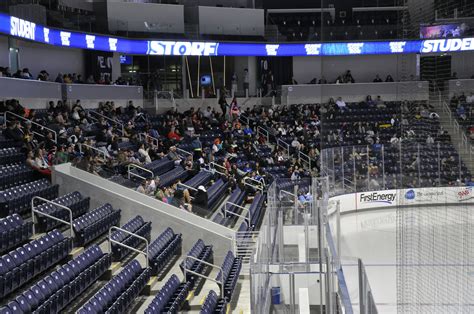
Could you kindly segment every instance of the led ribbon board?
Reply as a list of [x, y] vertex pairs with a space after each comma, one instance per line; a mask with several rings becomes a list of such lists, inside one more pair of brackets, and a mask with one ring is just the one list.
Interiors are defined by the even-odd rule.
[[141, 55], [161, 55], [180, 56], [184, 55], [197, 56], [332, 56], [355, 55], [429, 53], [467, 51], [474, 50], [474, 38], [459, 38], [420, 40], [402, 41], [385, 41], [322, 43], [279, 43], [274, 44], [266, 43], [208, 42], [182, 41], [139, 40], [68, 31], [50, 28], [4, 14], [0, 14], [0, 33], [41, 43], [62, 47], [66, 47]]

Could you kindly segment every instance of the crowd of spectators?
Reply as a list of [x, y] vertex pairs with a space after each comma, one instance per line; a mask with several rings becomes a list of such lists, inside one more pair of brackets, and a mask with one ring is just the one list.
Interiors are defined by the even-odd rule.
[[[347, 70], [347, 71], [340, 75], [335, 78], [334, 80], [330, 81], [327, 80], [324, 75], [318, 80], [317, 78], [313, 78], [308, 84], [347, 84], [356, 83], [356, 81], [352, 74], [351, 70]], [[383, 80], [378, 73], [376, 74], [372, 82], [376, 83], [383, 82], [395, 82], [394, 78], [389, 74]], [[415, 81], [417, 80], [414, 75], [411, 75], [407, 78], [403, 80], [407, 81]], [[293, 85], [297, 85], [298, 83], [293, 76], [291, 83]]]
[[99, 78], [95, 78], [93, 75], [89, 75], [85, 80], [81, 74], [73, 73], [58, 73], [54, 80], [46, 70], [41, 70], [36, 77], [32, 74], [28, 68], [20, 69], [12, 74], [8, 67], [0, 67], [0, 77], [8, 77], [20, 79], [35, 80], [47, 82], [52, 82], [70, 84], [89, 84], [112, 85], [135, 85], [131, 78], [127, 80], [121, 77], [114, 81], [108, 75], [104, 75]]

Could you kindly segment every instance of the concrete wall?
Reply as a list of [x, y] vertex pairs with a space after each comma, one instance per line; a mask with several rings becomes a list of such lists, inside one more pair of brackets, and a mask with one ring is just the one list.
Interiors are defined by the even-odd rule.
[[184, 7], [181, 5], [174, 5], [151, 3], [132, 3], [116, 1], [107, 1], [107, 11], [109, 30], [112, 31], [122, 30], [126, 31], [143, 32], [170, 33], [184, 33]]
[[[310, 82], [314, 78], [320, 79], [323, 75], [329, 82], [334, 82], [338, 76], [344, 74], [345, 70], [350, 70], [356, 82], [372, 82], [377, 73], [384, 80], [389, 73], [396, 80], [398, 80], [401, 64], [399, 55], [371, 55], [369, 56], [344, 56], [322, 57], [318, 56], [308, 57], [293, 57], [293, 74], [298, 83], [303, 84]], [[409, 77], [412, 73], [415, 77], [416, 71], [416, 55], [407, 55], [408, 64], [407, 68], [411, 71], [405, 76]]]
[[10, 99], [12, 98], [19, 99], [22, 105], [28, 108], [41, 109], [46, 109], [48, 102], [52, 100], [54, 101], [61, 100], [62, 98], [61, 84], [29, 80], [6, 78], [0, 78], [0, 99]]
[[81, 74], [84, 78], [84, 73], [85, 67], [83, 50], [68, 48], [62, 48], [19, 40], [13, 40], [13, 46], [19, 48], [19, 60], [20, 68], [28, 68], [35, 78], [41, 70], [47, 70], [53, 81], [58, 73], [74, 73]]
[[263, 36], [265, 32], [264, 23], [264, 10], [260, 9], [225, 8], [221, 7], [215, 7], [199, 6], [199, 30], [201, 34], [237, 35], [246, 35]]
[[83, 106], [87, 108], [96, 108], [99, 101], [114, 101], [116, 105], [125, 107], [130, 99], [133, 101], [135, 106], [143, 107], [143, 88], [140, 86], [108, 86], [100, 85], [78, 84], [63, 84], [63, 95], [65, 99], [72, 100], [80, 99]]
[[448, 82], [449, 90], [449, 98], [450, 98], [455, 94], [459, 95], [458, 96], [462, 93], [463, 93], [467, 96], [474, 92], [474, 79], [460, 79], [456, 80], [451, 80]]
[[429, 86], [427, 81], [414, 81], [415, 82], [371, 83], [339, 84], [312, 85], [282, 85], [282, 95], [281, 100], [282, 104], [299, 104], [327, 102], [331, 98], [335, 99], [340, 96], [347, 102], [359, 102], [365, 99], [367, 95], [371, 95], [374, 100], [379, 94], [384, 101], [419, 100], [429, 100]]
[[115, 208], [121, 208], [121, 225], [137, 215], [141, 215], [145, 221], [152, 221], [152, 231], [151, 238], [154, 239], [169, 226], [176, 232], [183, 234], [183, 254], [188, 251], [200, 237], [207, 244], [214, 245], [215, 264], [221, 264], [226, 253], [232, 249], [232, 241], [233, 231], [209, 220], [179, 209], [120, 185], [73, 167], [69, 164], [64, 164], [55, 167], [52, 178], [53, 183], [60, 185], [59, 193], [63, 194], [75, 191], [80, 191], [82, 195], [91, 197], [91, 209], [109, 202]]

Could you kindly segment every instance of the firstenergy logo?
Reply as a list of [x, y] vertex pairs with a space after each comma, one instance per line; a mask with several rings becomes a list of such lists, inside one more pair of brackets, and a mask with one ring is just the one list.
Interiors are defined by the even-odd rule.
[[369, 193], [361, 193], [359, 197], [359, 201], [361, 204], [366, 203], [382, 203], [391, 204], [395, 201], [396, 195], [396, 191], [395, 193], [383, 192], [371, 192]]

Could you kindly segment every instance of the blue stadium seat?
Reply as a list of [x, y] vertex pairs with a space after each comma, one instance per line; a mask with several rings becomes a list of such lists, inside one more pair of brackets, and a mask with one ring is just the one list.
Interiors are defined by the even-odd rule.
[[149, 255], [150, 266], [152, 270], [152, 275], [155, 276], [159, 274], [166, 266], [169, 261], [175, 256], [181, 254], [182, 240], [182, 234], [175, 234], [171, 228], [167, 228], [157, 239], [150, 244], [148, 249]]
[[220, 289], [224, 289], [224, 297], [228, 302], [232, 299], [232, 294], [238, 280], [242, 265], [242, 262], [240, 258], [236, 258], [230, 250], [226, 256], [222, 265], [221, 266], [222, 270], [218, 274], [216, 278], [217, 281], [222, 281], [224, 285], [219, 285]]
[[131, 305], [135, 298], [139, 295], [150, 279], [151, 269], [149, 268], [142, 268], [137, 260], [133, 260], [126, 265], [120, 273], [115, 276], [101, 289], [78, 310], [78, 313], [122, 313], [127, 312], [128, 307]]
[[[213, 246], [206, 246], [203, 241], [199, 239], [187, 254], [186, 256], [190, 256], [196, 258], [197, 260], [187, 258], [181, 262], [180, 267], [182, 271], [187, 270], [191, 270], [195, 272], [204, 274], [208, 270], [207, 266], [198, 260], [204, 261], [211, 263], [213, 262]], [[196, 275], [190, 273], [186, 273], [186, 277], [185, 280], [191, 283], [191, 288], [195, 288], [194, 286], [197, 279], [198, 279]]]
[[72, 238], [65, 238], [58, 230], [53, 230], [45, 235], [28, 243], [23, 246], [4, 255], [0, 259], [0, 297], [4, 297], [24, 284], [40, 273], [47, 269], [67, 256], [72, 248]]
[[187, 297], [191, 288], [191, 282], [180, 282], [177, 276], [173, 274], [160, 291], [154, 298], [151, 303], [145, 311], [146, 314], [165, 313], [176, 313], [179, 311]]
[[[151, 222], [145, 222], [142, 217], [138, 215], [123, 225], [121, 228], [138, 235], [144, 237], [149, 241], [150, 239], [151, 226]], [[118, 230], [112, 233], [111, 238], [116, 241], [120, 242], [132, 247], [136, 247], [143, 242], [139, 240], [139, 239], [121, 231]], [[128, 249], [118, 245], [112, 242], [112, 255], [113, 261], [119, 261], [128, 255], [131, 251]]]
[[[76, 218], [84, 214], [88, 211], [90, 202], [90, 197], [84, 198], [80, 193], [76, 191], [63, 195], [52, 200], [54, 202], [60, 205], [70, 208], [73, 214], [73, 218]], [[35, 208], [40, 211], [50, 215], [64, 220], [69, 221], [69, 212], [57, 206], [53, 205], [49, 203], [43, 203]], [[44, 216], [38, 215], [37, 222], [37, 230], [40, 232], [46, 232], [58, 226], [60, 223], [57, 221]]]
[[24, 221], [18, 214], [14, 214], [0, 220], [0, 254], [11, 249], [28, 240], [32, 235], [32, 225], [33, 225], [31, 221]]
[[0, 191], [0, 217], [5, 217], [15, 213], [22, 214], [31, 211], [31, 199], [35, 196], [39, 196], [48, 199], [55, 199], [58, 195], [58, 185], [51, 185], [48, 180], [43, 179], [31, 182]]
[[87, 213], [73, 221], [73, 226], [75, 234], [75, 244], [78, 246], [83, 246], [88, 243], [89, 243], [108, 231], [110, 227], [115, 226], [119, 223], [121, 215], [121, 209], [115, 210], [111, 205], [107, 203]]

